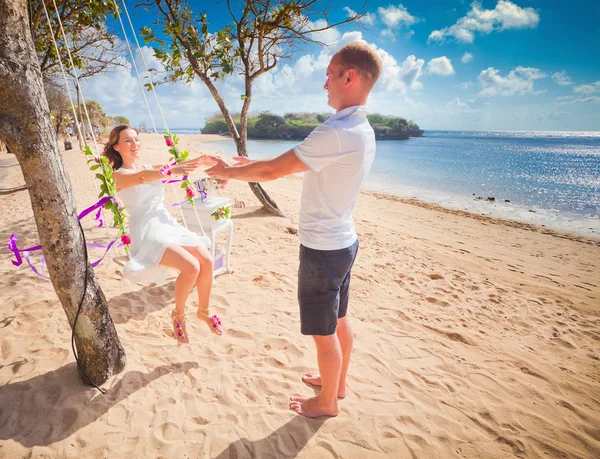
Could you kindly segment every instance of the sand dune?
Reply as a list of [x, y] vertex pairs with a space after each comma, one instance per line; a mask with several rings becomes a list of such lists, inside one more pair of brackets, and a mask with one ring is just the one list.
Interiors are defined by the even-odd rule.
[[[287, 400], [291, 394], [312, 395], [317, 389], [301, 383], [300, 374], [315, 367], [315, 353], [311, 339], [300, 335], [296, 300], [297, 244], [296, 229], [301, 179], [294, 177], [264, 185], [289, 217], [279, 218], [265, 214], [245, 184], [231, 183], [224, 193], [246, 204], [234, 210], [233, 273], [216, 278], [212, 306], [221, 317], [227, 333], [219, 338], [197, 321], [189, 320], [190, 345], [178, 346], [172, 337], [168, 316], [173, 307], [174, 271], [164, 286], [130, 284], [122, 278], [120, 268], [109, 257], [96, 270], [128, 359], [126, 370], [105, 384], [106, 396], [80, 383], [70, 347], [70, 328], [50, 283], [23, 268], [13, 268], [8, 250], [0, 251], [0, 457], [135, 457], [411, 458], [600, 457], [600, 242], [519, 223], [498, 220], [371, 192], [362, 193], [355, 215], [361, 246], [354, 273], [350, 308], [356, 338], [346, 397], [337, 418], [309, 420], [289, 411]], [[22, 247], [38, 243], [27, 191], [0, 194], [0, 240], [7, 242], [12, 232], [18, 232]], [[80, 210], [94, 202], [96, 197], [81, 154], [69, 150], [64, 156]], [[22, 184], [18, 167], [3, 167], [15, 159], [0, 154], [2, 188]], [[143, 136], [147, 163], [163, 163], [167, 154], [152, 135]], [[85, 221], [88, 240], [106, 241], [106, 231]], [[199, 137], [183, 136], [182, 144], [198, 152]], [[187, 306], [193, 310], [192, 295]]]

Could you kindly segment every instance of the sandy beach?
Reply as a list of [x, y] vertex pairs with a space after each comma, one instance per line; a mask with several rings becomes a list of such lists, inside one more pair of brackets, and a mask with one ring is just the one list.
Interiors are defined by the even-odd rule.
[[[19, 247], [36, 246], [38, 239], [27, 190], [0, 194], [0, 349], [0, 458], [143, 458], [166, 457], [209, 458], [539, 458], [600, 458], [600, 241], [525, 224], [445, 209], [437, 205], [366, 191], [361, 194], [354, 216], [361, 246], [354, 270], [350, 306], [355, 343], [346, 397], [337, 418], [305, 419], [287, 408], [289, 395], [313, 395], [316, 390], [299, 379], [317, 363], [312, 339], [300, 334], [296, 290], [298, 259], [297, 222], [302, 178], [294, 176], [263, 185], [287, 215], [284, 219], [266, 214], [245, 183], [230, 183], [222, 194], [243, 203], [231, 209], [235, 228], [232, 253], [233, 273], [219, 276], [213, 288], [212, 307], [221, 317], [226, 333], [221, 338], [211, 334], [204, 324], [190, 318], [188, 325], [191, 344], [178, 346], [172, 336], [169, 315], [174, 306], [174, 270], [164, 286], [129, 284], [110, 253], [96, 271], [127, 357], [127, 368], [104, 384], [106, 396], [80, 383], [70, 345], [70, 328], [51, 284], [24, 267], [13, 267], [6, 245], [12, 233], [19, 234]], [[97, 195], [83, 155], [76, 149], [62, 152], [80, 211], [95, 202]], [[13, 156], [0, 153], [0, 189], [20, 186], [24, 180]], [[143, 163], [162, 164], [169, 158], [166, 149], [153, 134], [143, 134]], [[82, 222], [89, 242], [107, 242], [109, 235], [91, 219]], [[216, 137], [184, 135], [179, 145], [199, 155], [198, 145]], [[167, 202], [175, 202], [172, 189], [167, 188]], [[212, 142], [205, 151], [218, 151], [218, 142]], [[194, 310], [192, 294], [187, 304], [189, 313]], [[90, 257], [102, 254], [95, 248]]]

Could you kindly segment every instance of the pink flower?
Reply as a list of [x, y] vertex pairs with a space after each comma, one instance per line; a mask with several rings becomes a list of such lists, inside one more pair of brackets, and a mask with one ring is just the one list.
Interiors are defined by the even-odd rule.
[[219, 217], [222, 216], [223, 212], [222, 208], [221, 210], [220, 208], [217, 213]]
[[125, 207], [123, 202], [121, 201], [119, 197], [115, 196], [112, 196], [111, 198], [113, 202], [115, 202], [117, 205], [118, 210], [121, 211]]
[[100, 164], [101, 161], [100, 160], [98, 157], [95, 157], [94, 160], [97, 164]]
[[129, 236], [125, 234], [124, 233], [121, 237], [121, 242], [126, 245], [129, 245], [131, 242], [131, 240]]
[[169, 137], [167, 138], [166, 139], [166, 145], [170, 147], [172, 147], [174, 144], [173, 140]]
[[187, 187], [189, 188], [186, 188], [186, 195], [190, 197], [194, 197], [194, 192], [191, 188]]

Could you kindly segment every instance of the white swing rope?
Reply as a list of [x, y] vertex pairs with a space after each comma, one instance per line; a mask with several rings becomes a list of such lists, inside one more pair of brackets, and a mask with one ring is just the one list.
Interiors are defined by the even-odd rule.
[[[82, 133], [81, 125], [77, 116], [70, 89], [67, 79], [65, 70], [63, 66], [59, 51], [46, 5], [45, 0], [42, 0], [42, 3], [53, 43], [57, 56], [64, 82], [67, 90], [77, 129], [79, 135], [87, 147], [87, 143]], [[53, 0], [54, 5], [58, 21], [69, 57], [72, 71], [77, 84], [78, 91], [80, 92], [84, 106], [87, 119], [97, 152], [99, 151], [95, 139], [93, 132], [93, 128], [91, 124], [83, 96], [83, 94], [80, 90], [80, 85], [71, 55], [69, 46], [62, 25], [56, 2]], [[88, 170], [97, 195], [99, 191], [94, 175], [88, 166]], [[109, 240], [111, 239], [110, 229], [104, 224]], [[103, 220], [107, 220], [102, 206], [101, 211]], [[114, 245], [110, 248], [113, 250], [113, 254], [116, 255]], [[58, 151], [58, 139], [55, 139], [56, 146]]]
[[[133, 66], [135, 70], [140, 86], [151, 120], [156, 137], [159, 145], [161, 145], [162, 140], [158, 132], [145, 92], [144, 86], [141, 79], [133, 53], [121, 16], [118, 6], [117, 0], [113, 0], [113, 2], [130, 54]], [[142, 61], [150, 86], [155, 98], [158, 109], [163, 121], [164, 128], [168, 131], [167, 123], [158, 98], [157, 92], [154, 85], [144, 57], [133, 25], [124, 0], [122, 0], [123, 8], [126, 14], [132, 34], [136, 43], [137, 49]], [[199, 216], [196, 207], [192, 204], [202, 235], [206, 236]], [[183, 209], [179, 205], [184, 226], [188, 228]], [[171, 183], [172, 189], [176, 200], [178, 200], [175, 184]]]

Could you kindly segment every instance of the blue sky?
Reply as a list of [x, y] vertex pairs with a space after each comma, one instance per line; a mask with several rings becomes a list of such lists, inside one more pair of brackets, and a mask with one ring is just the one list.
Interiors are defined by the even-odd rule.
[[[280, 114], [288, 112], [328, 111], [323, 85], [326, 64], [335, 50], [346, 42], [362, 39], [375, 47], [384, 61], [384, 72], [369, 101], [372, 112], [412, 119], [424, 129], [495, 130], [600, 130], [600, 28], [596, 25], [600, 15], [600, 2], [577, 0], [567, 2], [556, 0], [487, 0], [475, 3], [458, 0], [433, 1], [429, 0], [394, 2], [370, 0], [366, 7], [367, 14], [362, 27], [351, 24], [319, 36], [329, 47], [311, 46], [257, 81], [251, 110], [255, 112], [266, 110]], [[126, 115], [136, 125], [143, 121], [150, 127], [150, 119], [133, 70], [127, 69], [112, 74], [95, 77], [82, 86], [87, 98], [99, 101], [109, 115]], [[202, 127], [205, 117], [219, 110], [200, 80], [190, 85], [180, 83], [158, 87], [158, 96], [170, 127]], [[196, 12], [207, 10], [212, 32], [230, 20], [224, 3], [190, 1]], [[239, 79], [231, 78], [219, 84], [220, 91], [234, 110], [239, 108], [242, 85]], [[362, 7], [363, 1], [348, 0], [344, 2], [333, 2], [328, 16], [331, 21], [341, 20]], [[153, 14], [134, 8], [134, 2], [127, 2], [137, 33], [142, 26], [153, 26]], [[149, 47], [143, 47], [141, 51], [152, 67], [159, 67]], [[110, 27], [121, 37], [123, 32], [112, 23]], [[138, 52], [135, 61], [142, 62]]]

